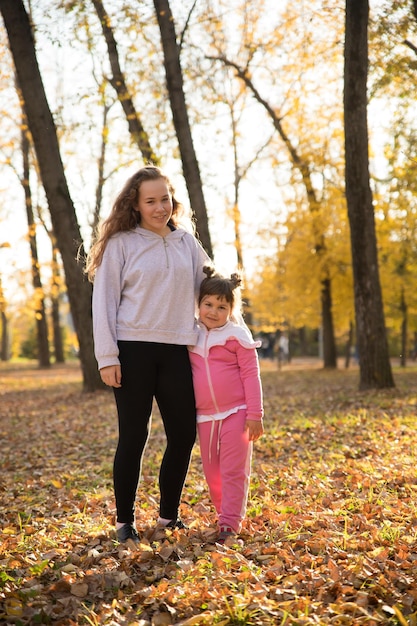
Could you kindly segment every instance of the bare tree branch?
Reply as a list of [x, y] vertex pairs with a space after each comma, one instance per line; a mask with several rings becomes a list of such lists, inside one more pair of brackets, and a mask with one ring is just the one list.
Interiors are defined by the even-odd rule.
[[412, 43], [408, 40], [407, 39], [402, 42], [408, 47], [417, 55], [417, 47]]

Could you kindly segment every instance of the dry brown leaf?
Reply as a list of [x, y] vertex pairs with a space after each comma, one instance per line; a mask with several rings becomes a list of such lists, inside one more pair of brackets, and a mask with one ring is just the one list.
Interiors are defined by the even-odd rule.
[[82, 598], [88, 595], [89, 588], [87, 583], [83, 583], [81, 582], [79, 583], [75, 583], [71, 584], [70, 589], [72, 595]]

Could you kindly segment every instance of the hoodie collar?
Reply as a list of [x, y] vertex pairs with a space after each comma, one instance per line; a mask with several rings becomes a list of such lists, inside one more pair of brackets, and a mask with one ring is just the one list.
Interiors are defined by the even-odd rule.
[[199, 333], [197, 342], [195, 346], [190, 347], [190, 351], [206, 357], [211, 347], [225, 345], [227, 341], [233, 339], [238, 341], [242, 347], [249, 349], [258, 348], [262, 342], [255, 341], [246, 325], [239, 325], [230, 319], [224, 326], [209, 330], [198, 320]]
[[172, 239], [179, 240], [183, 238], [185, 234], [184, 230], [180, 228], [176, 228], [172, 230], [166, 235], [162, 236], [150, 230], [146, 229], [139, 225], [137, 225], [133, 231], [133, 232], [142, 236], [146, 238], [153, 239], [159, 238], [160, 239]]

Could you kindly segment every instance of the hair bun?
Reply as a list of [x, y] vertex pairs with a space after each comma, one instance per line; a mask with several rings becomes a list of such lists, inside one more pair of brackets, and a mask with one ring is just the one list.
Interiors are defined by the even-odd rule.
[[241, 285], [242, 283], [242, 279], [239, 273], [234, 273], [232, 274], [231, 275], [230, 280], [232, 284], [234, 287], [235, 288]]
[[211, 278], [215, 273], [215, 271], [214, 267], [210, 265], [207, 265], [203, 267], [203, 271], [205, 275], [206, 273], [207, 278]]

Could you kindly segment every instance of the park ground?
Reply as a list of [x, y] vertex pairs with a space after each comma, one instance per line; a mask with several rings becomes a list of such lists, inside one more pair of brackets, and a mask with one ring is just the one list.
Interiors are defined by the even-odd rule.
[[18, 625], [28, 624], [142, 626], [311, 624], [352, 625], [417, 625], [417, 364], [402, 368], [393, 362], [396, 389], [360, 392], [358, 367], [326, 372], [317, 360], [295, 360], [278, 371], [276, 362], [262, 361], [266, 432], [254, 449], [252, 480], [246, 522], [239, 540], [226, 547], [213, 543], [214, 517], [195, 446], [180, 513], [190, 528], [186, 531], [154, 533], [158, 509], [157, 475], [164, 441], [158, 410], [154, 412], [152, 428], [137, 499], [137, 525], [142, 540], [136, 551], [117, 545], [113, 530], [112, 462], [117, 435], [112, 392], [83, 393], [78, 363], [40, 370], [33, 364], [0, 363], [0, 623]]

